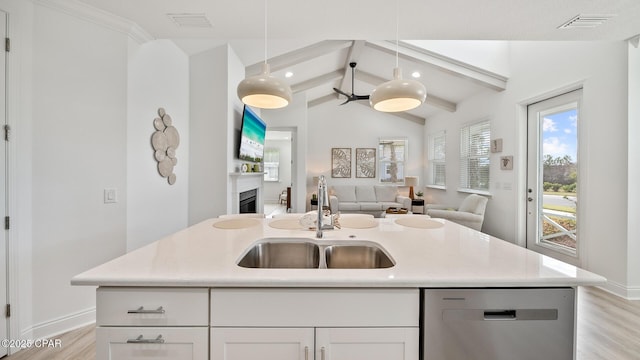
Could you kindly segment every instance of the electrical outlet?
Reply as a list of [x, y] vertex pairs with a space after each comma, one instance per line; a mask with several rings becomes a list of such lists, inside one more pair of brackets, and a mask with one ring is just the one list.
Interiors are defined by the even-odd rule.
[[117, 189], [115, 188], [105, 188], [104, 191], [104, 202], [105, 204], [110, 203], [117, 203], [118, 199], [117, 198]]

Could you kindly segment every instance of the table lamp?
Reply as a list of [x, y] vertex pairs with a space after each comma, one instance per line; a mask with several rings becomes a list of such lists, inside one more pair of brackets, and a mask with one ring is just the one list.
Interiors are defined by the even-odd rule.
[[409, 196], [412, 200], [415, 198], [414, 195], [414, 191], [413, 187], [416, 186], [418, 186], [418, 177], [414, 176], [406, 176], [405, 179], [405, 185], [408, 186], [409, 186]]

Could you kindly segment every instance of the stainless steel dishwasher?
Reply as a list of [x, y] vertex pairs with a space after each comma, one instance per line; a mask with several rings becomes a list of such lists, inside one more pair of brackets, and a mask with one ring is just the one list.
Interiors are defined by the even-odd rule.
[[537, 359], [569, 360], [574, 359], [575, 349], [575, 288], [532, 288], [500, 289], [423, 289], [422, 349], [422, 360], [514, 360]]

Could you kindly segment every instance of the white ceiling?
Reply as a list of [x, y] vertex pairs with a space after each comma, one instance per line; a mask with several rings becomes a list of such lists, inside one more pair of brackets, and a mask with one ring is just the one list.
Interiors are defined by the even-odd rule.
[[[395, 45], [384, 40], [396, 38], [396, 2], [387, 0], [349, 1], [326, 0], [312, 2], [296, 0], [277, 0], [268, 2], [268, 44], [267, 55], [274, 75], [283, 78], [286, 71], [294, 72], [294, 76], [287, 80], [295, 91], [306, 91], [310, 106], [329, 101], [341, 103], [333, 94], [332, 87], [338, 87], [351, 94], [351, 71], [348, 65], [350, 61], [357, 61], [355, 93], [368, 94], [378, 84], [392, 78], [392, 70], [395, 65]], [[468, 40], [546, 40], [557, 41], [580, 40], [602, 40], [611, 41], [626, 40], [640, 34], [640, 0], [399, 0], [398, 38], [403, 39]], [[258, 71], [257, 63], [264, 61], [264, 0], [64, 0], [84, 3], [134, 22], [155, 39], [171, 39], [188, 53], [192, 54], [229, 42], [247, 68], [247, 75]], [[456, 104], [482, 91], [501, 91], [506, 85], [506, 77], [447, 58], [409, 44], [400, 44], [400, 64], [407, 79], [413, 71], [420, 71], [428, 93], [427, 104], [403, 116], [415, 122], [443, 111], [455, 111]], [[614, 16], [596, 29], [559, 29], [557, 27], [579, 14]], [[180, 28], [166, 14], [203, 14], [212, 25], [208, 28]], [[359, 106], [353, 103], [344, 106]]]

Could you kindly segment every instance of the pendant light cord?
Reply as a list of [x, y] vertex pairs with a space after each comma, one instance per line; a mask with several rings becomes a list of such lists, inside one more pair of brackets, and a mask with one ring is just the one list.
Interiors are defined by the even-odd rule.
[[268, 20], [267, 13], [267, 0], [264, 0], [264, 32], [265, 36], [264, 47], [264, 63], [267, 64], [267, 18]]
[[399, 67], [399, 59], [398, 61], [399, 55], [399, 0], [396, 0], [396, 68]]

